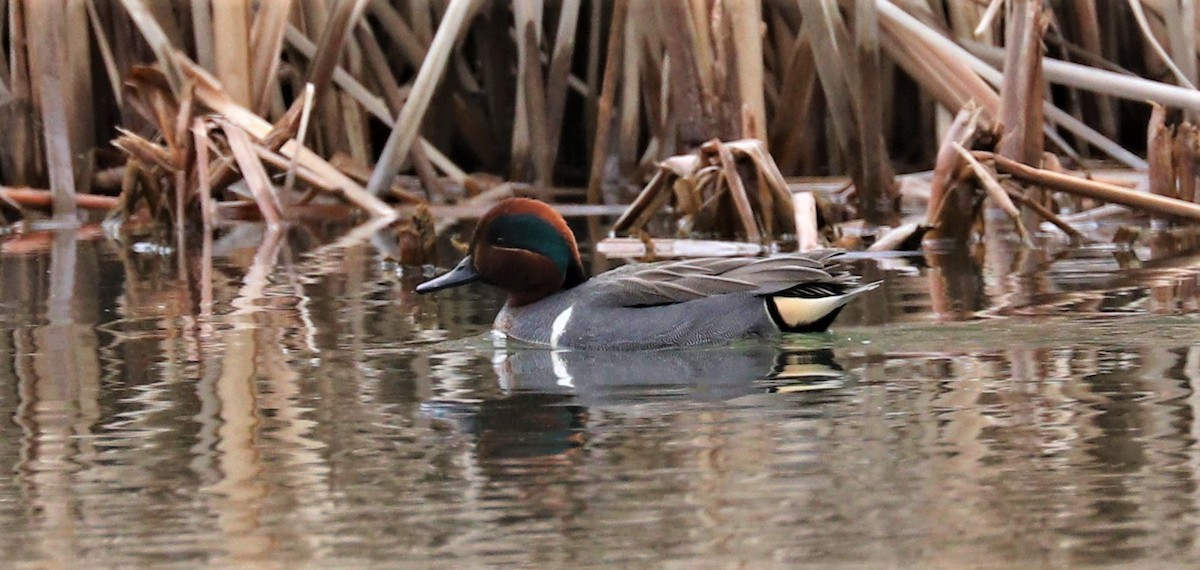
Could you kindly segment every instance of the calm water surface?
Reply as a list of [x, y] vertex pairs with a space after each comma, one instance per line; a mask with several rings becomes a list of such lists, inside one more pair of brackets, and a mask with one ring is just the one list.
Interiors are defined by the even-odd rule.
[[13, 568], [163, 566], [194, 567], [457, 567], [472, 566], [745, 568], [856, 566], [1014, 567], [1079, 565], [1190, 566], [1200, 563], [1200, 393], [1200, 326], [1196, 256], [1095, 248], [1057, 257], [990, 250], [980, 264], [962, 256], [859, 260], [856, 271], [886, 284], [849, 309], [830, 334], [706, 350], [617, 355], [505, 349], [484, 336], [500, 300], [482, 287], [417, 298], [410, 290], [422, 277], [383, 262], [369, 240], [343, 237], [333, 228], [294, 228], [279, 236], [244, 225], [211, 243], [215, 261], [149, 246], [61, 235], [4, 242], [0, 282], [0, 563]]

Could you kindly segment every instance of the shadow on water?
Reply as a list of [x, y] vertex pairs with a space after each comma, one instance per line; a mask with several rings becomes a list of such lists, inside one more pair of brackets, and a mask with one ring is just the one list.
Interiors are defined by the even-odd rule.
[[1159, 562], [1190, 565], [1200, 559], [1200, 423], [1197, 258], [1167, 249], [1086, 248], [1057, 253], [989, 247], [986, 252], [857, 260], [855, 270], [886, 285], [847, 308], [831, 335], [789, 337], [774, 343], [631, 354], [499, 349], [485, 336], [500, 301], [495, 293], [479, 286], [421, 298], [411, 292], [423, 275], [381, 262], [366, 233], [317, 225], [267, 233], [247, 224], [198, 244], [185, 255], [144, 244], [117, 244], [63, 232], [5, 248], [0, 260], [0, 416], [0, 510], [0, 560], [14, 566], [505, 565], [831, 565], [1050, 565]]

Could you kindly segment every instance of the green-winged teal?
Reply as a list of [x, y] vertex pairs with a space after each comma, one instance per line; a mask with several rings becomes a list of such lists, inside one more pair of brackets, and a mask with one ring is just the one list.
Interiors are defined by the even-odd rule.
[[544, 203], [532, 199], [512, 198], [500, 202], [479, 220], [468, 255], [454, 269], [417, 287], [417, 293], [427, 293], [476, 281], [499, 287], [509, 293], [508, 301], [495, 320], [495, 330], [513, 340], [558, 348], [616, 350], [656, 349], [719, 343], [742, 339], [773, 336], [783, 332], [824, 332], [850, 298], [874, 288], [879, 284], [860, 285], [858, 279], [840, 266], [838, 250], [827, 250], [767, 257], [699, 258], [624, 266], [589, 279], [582, 267], [576, 241], [564, 218]]

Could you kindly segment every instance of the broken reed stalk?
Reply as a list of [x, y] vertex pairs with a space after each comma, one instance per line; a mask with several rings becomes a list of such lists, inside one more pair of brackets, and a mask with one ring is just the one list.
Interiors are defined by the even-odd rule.
[[[1032, 247], [1032, 241], [1020, 211], [992, 172], [991, 172], [972, 156], [968, 150], [958, 143], [951, 143], [954, 149], [970, 167], [976, 178], [984, 188], [989, 196], [1012, 221], [1022, 242], [1028, 246]], [[1025, 202], [1036, 203], [1033, 199]]]
[[980, 160], [993, 160], [998, 171], [1011, 175], [1024, 181], [1056, 190], [1126, 206], [1151, 213], [1200, 221], [1200, 205], [1180, 200], [1132, 190], [1116, 185], [1084, 179], [1043, 169], [1034, 168], [989, 152], [973, 151], [974, 156]]
[[[197, 99], [232, 123], [261, 139], [269, 135], [273, 128], [270, 123], [230, 99], [216, 79], [180, 54], [176, 63], [195, 85]], [[364, 189], [354, 181], [307, 148], [290, 141], [281, 148], [281, 153], [289, 157], [298, 154], [298, 163], [326, 180], [347, 199], [372, 215], [391, 219], [396, 215], [392, 208]]]
[[1042, 51], [1042, 36], [1047, 22], [1043, 21], [1041, 0], [1010, 0], [1006, 30], [1006, 57], [1001, 88], [1001, 123], [1005, 127], [997, 151], [1003, 156], [1032, 165], [1040, 163], [1043, 148], [1042, 129], [1043, 124], [1042, 105], [1044, 86], [1041, 71]]
[[[1155, 104], [1152, 108], [1151, 116], [1147, 129], [1147, 160], [1149, 164], [1148, 177], [1149, 190], [1152, 194], [1172, 198], [1177, 198], [1175, 169], [1173, 163], [1174, 129], [1166, 124], [1166, 110], [1163, 106]], [[1155, 215], [1155, 221], [1160, 222], [1166, 221]]]
[[[715, 141], [705, 145], [708, 152], [716, 151], [719, 157], [722, 168], [722, 173], [728, 186], [735, 208], [738, 217], [741, 222], [746, 233], [746, 241], [753, 243], [761, 243], [763, 238], [754, 215], [744, 183], [739, 175], [737, 166], [732, 153], [727, 146]], [[710, 145], [715, 146], [714, 150]]]
[[945, 240], [954, 243], [966, 243], [978, 214], [978, 209], [982, 202], [971, 187], [962, 184], [959, 177], [963, 159], [956, 149], [971, 146], [980, 135], [982, 110], [973, 104], [968, 104], [961, 109], [948, 129], [939, 148], [936, 165], [930, 185], [930, 198], [927, 206], [926, 223], [932, 228], [926, 237], [931, 241]]
[[401, 165], [417, 135], [426, 110], [445, 69], [453, 46], [476, 6], [477, 0], [451, 0], [411, 90], [407, 102], [397, 118], [367, 187], [367, 191], [377, 197], [389, 188], [392, 180], [399, 172]]

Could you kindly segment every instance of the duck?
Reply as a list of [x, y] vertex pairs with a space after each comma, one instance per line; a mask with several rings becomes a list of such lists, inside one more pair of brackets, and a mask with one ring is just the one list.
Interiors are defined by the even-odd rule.
[[451, 270], [417, 286], [415, 291], [422, 295], [479, 281], [507, 292], [507, 300], [495, 319], [493, 331], [506, 340], [555, 349], [590, 350], [649, 350], [710, 345], [778, 336], [784, 333], [825, 332], [845, 305], [854, 298], [879, 286], [879, 282], [864, 284], [842, 266], [842, 251], [833, 249], [759, 257], [711, 257], [628, 264], [592, 277], [585, 273], [574, 234], [562, 216], [545, 202], [516, 196], [497, 203], [479, 219], [466, 256]]

